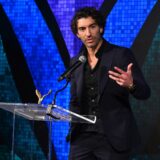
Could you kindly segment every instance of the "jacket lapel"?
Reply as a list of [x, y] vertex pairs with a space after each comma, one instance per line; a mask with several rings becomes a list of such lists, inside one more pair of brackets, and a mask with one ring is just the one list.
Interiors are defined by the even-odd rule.
[[77, 78], [77, 82], [76, 80], [77, 84], [77, 92], [78, 98], [80, 101], [81, 102], [82, 89], [83, 83], [83, 72], [84, 64], [82, 64], [77, 70], [77, 77], [76, 75]]
[[99, 77], [98, 84], [99, 82], [99, 91], [98, 102], [100, 98], [103, 93], [104, 89], [107, 84], [108, 78], [109, 78], [108, 73], [108, 72], [111, 68], [112, 60], [113, 60], [114, 52], [113, 53], [111, 48], [109, 51], [103, 53], [102, 55], [100, 64]]

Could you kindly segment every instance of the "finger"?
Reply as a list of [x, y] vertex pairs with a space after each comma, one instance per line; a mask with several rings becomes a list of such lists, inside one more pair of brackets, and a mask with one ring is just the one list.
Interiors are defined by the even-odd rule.
[[111, 75], [109, 75], [109, 79], [110, 78], [115, 81], [116, 81], [117, 84], [121, 86], [123, 86], [124, 82], [124, 80], [120, 78], [115, 77]]
[[118, 85], [123, 86], [123, 83], [121, 82], [117, 82], [116, 80], [117, 84], [120, 84]]
[[120, 77], [121, 75], [118, 73], [113, 71], [109, 71], [109, 74], [116, 77]]
[[126, 71], [124, 71], [118, 67], [114, 67], [115, 70], [122, 74], [126, 73], [124, 72]]
[[110, 78], [113, 80], [118, 81], [119, 79], [119, 78], [112, 75], [109, 75], [109, 79]]
[[120, 78], [110, 75], [109, 76], [111, 79], [121, 83], [124, 83], [126, 81], [124, 79]]
[[125, 80], [121, 78], [120, 79], [119, 77], [118, 82], [124, 84]]
[[127, 72], [131, 72], [131, 71], [133, 64], [134, 63], [130, 63], [127, 67]]

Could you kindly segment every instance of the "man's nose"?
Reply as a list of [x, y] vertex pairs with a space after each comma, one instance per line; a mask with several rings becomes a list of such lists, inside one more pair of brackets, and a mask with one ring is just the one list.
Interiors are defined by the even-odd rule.
[[89, 28], [87, 28], [86, 31], [86, 35], [89, 36], [91, 35], [91, 32]]

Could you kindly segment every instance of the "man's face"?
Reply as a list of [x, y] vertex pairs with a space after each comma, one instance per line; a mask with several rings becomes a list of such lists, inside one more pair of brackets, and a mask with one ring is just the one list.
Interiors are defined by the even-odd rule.
[[89, 17], [85, 18], [80, 18], [77, 22], [77, 34], [78, 38], [82, 39], [81, 40], [87, 48], [96, 48], [102, 37], [101, 34], [103, 32], [103, 28], [99, 27], [98, 25], [92, 17]]

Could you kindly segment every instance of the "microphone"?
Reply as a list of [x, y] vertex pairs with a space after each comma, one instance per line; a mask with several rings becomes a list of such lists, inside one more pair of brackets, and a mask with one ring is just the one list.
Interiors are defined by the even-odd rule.
[[78, 60], [65, 71], [58, 79], [59, 82], [66, 78], [68, 78], [68, 75], [69, 77], [71, 73], [81, 65], [81, 64], [86, 62], [86, 57], [82, 55], [83, 56], [80, 56]]

